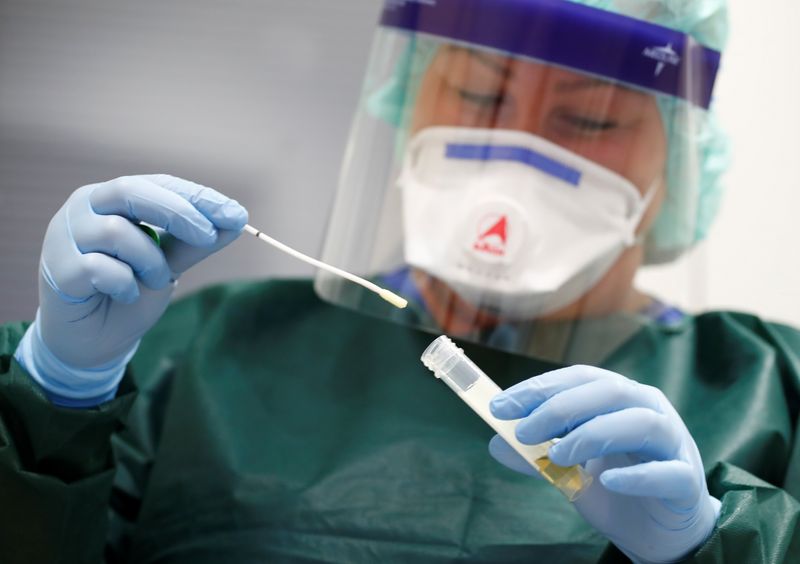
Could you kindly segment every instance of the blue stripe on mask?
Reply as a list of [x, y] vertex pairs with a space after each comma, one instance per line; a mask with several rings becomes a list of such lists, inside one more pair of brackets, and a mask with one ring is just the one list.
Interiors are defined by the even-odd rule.
[[446, 158], [472, 160], [480, 160], [487, 161], [492, 160], [515, 161], [532, 167], [575, 186], [579, 185], [581, 177], [581, 172], [528, 148], [518, 146], [498, 145], [450, 144], [446, 145]]

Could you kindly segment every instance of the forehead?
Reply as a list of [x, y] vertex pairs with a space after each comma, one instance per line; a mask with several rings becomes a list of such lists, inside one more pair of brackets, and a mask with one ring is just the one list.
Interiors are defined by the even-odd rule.
[[456, 45], [444, 45], [440, 51], [446, 63], [443, 67], [448, 74], [468, 74], [492, 81], [502, 81], [510, 88], [515, 84], [530, 85], [534, 83], [538, 86], [549, 85], [559, 93], [566, 94], [581, 92], [604, 92], [608, 94], [621, 94], [642, 97], [648, 96], [647, 93], [618, 82], [596, 77], [588, 74], [541, 62], [509, 55]]

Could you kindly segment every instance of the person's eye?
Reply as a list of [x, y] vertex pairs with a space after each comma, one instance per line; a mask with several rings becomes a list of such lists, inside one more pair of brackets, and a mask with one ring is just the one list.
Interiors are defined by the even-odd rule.
[[483, 109], [489, 109], [499, 107], [503, 102], [505, 97], [501, 94], [484, 94], [471, 91], [461, 88], [457, 88], [456, 91], [461, 99], [467, 102], [475, 105]]
[[565, 125], [582, 132], [603, 132], [613, 130], [617, 128], [619, 124], [616, 120], [606, 119], [596, 119], [576, 114], [564, 113], [559, 115], [559, 120]]

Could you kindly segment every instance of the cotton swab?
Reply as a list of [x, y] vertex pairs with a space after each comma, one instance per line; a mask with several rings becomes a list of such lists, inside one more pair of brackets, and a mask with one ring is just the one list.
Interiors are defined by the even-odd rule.
[[308, 256], [270, 237], [259, 230], [248, 224], [243, 228], [246, 232], [282, 251], [302, 261], [351, 281], [377, 294], [386, 301], [398, 308], [405, 308], [408, 303], [405, 299], [392, 292], [358, 276]]

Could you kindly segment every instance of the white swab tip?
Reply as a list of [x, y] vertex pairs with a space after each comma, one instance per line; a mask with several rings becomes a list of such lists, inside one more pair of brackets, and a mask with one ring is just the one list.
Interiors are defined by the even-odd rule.
[[390, 291], [385, 289], [380, 289], [379, 294], [382, 298], [396, 307], [402, 309], [407, 307], [408, 303], [405, 299]]

